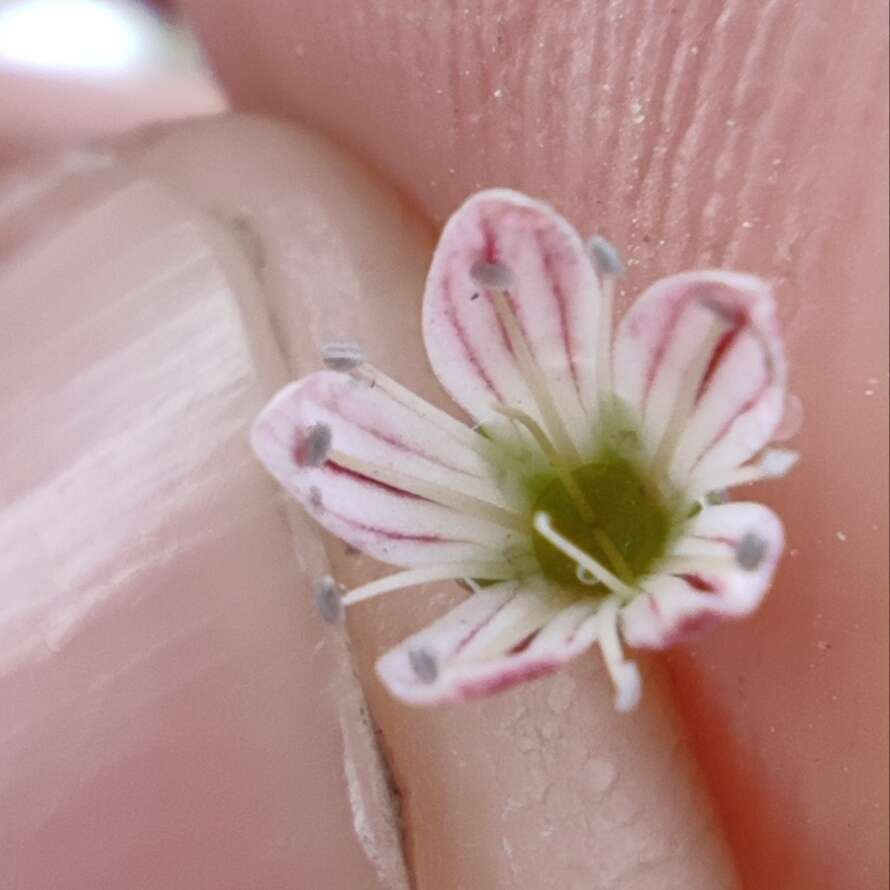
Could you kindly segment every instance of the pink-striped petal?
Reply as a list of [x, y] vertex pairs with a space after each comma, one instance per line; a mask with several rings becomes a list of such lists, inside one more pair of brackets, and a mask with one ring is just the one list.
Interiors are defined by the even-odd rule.
[[[642, 648], [662, 649], [697, 637], [723, 621], [748, 615], [758, 607], [770, 585], [784, 545], [784, 534], [780, 519], [770, 510], [761, 504], [737, 502], [707, 508], [690, 522], [683, 537], [676, 543], [672, 560], [689, 560], [689, 570], [678, 574], [664, 574], [645, 579], [641, 585], [648, 593], [638, 597], [621, 611], [622, 635], [629, 645]], [[758, 557], [755, 565], [740, 552], [747, 542], [753, 542]]]
[[569, 603], [547, 588], [545, 582], [509, 581], [481, 589], [433, 624], [414, 635], [383, 656], [377, 663], [377, 674], [393, 695], [411, 705], [429, 705], [473, 699], [496, 693], [522, 682], [554, 672], [593, 643], [598, 635], [593, 603], [586, 601]]
[[[691, 484], [698, 478], [721, 476], [747, 460], [770, 441], [782, 417], [786, 382], [786, 363], [774, 300], [765, 282], [750, 276], [715, 271], [686, 273], [658, 281], [635, 302], [619, 326], [615, 347], [615, 382], [617, 394], [640, 416], [645, 440], [654, 452], [666, 438], [675, 437], [668, 452], [668, 469], [677, 485]], [[688, 415], [678, 419], [673, 416], [688, 394]]]
[[576, 231], [560, 216], [545, 205], [509, 190], [491, 190], [475, 194], [449, 219], [435, 253], [426, 286], [423, 319], [425, 343], [434, 372], [453, 398], [480, 423], [497, 417], [491, 407], [498, 402], [525, 411], [542, 424], [543, 418], [517, 358], [517, 350], [495, 309], [492, 293], [479, 285], [471, 271], [479, 264], [497, 264], [508, 269], [511, 282], [506, 297], [534, 359], [554, 396], [566, 427], [579, 443], [589, 431], [588, 412], [596, 405], [595, 376], [599, 290], [592, 264]]
[[[488, 520], [445, 506], [337, 463], [340, 454], [426, 484], [454, 491], [470, 491], [497, 509], [503, 509], [500, 491], [490, 478], [488, 466], [467, 443], [436, 426], [432, 420], [401, 404], [380, 389], [345, 374], [322, 370], [287, 386], [275, 396], [257, 418], [251, 435], [252, 446], [269, 471], [326, 529], [358, 549], [390, 564], [409, 566], [469, 559], [501, 558], [505, 549], [521, 543], [523, 536]], [[312, 434], [321, 425], [330, 430], [331, 456], [315, 467], [305, 454]]]

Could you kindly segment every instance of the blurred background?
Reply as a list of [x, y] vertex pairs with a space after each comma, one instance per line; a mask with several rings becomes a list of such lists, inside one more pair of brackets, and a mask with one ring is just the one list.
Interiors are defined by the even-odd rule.
[[154, 121], [216, 112], [224, 107], [224, 100], [188, 31], [177, 18], [171, 3], [136, 0], [0, 0], [0, 166], [44, 153], [87, 138], [100, 137]]

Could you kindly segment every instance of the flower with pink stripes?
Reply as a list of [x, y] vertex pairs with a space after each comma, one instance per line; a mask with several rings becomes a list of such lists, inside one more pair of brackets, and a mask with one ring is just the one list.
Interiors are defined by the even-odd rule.
[[346, 607], [394, 589], [450, 579], [462, 579], [473, 592], [453, 610], [385, 654], [377, 664], [378, 675], [394, 695], [411, 704], [431, 704], [480, 696], [553, 671], [597, 643], [616, 690], [616, 708], [630, 710], [640, 697], [640, 672], [621, 646], [657, 649], [685, 640], [722, 620], [751, 614], [765, 595], [783, 547], [783, 527], [774, 512], [759, 504], [728, 500], [728, 488], [788, 472], [797, 455], [768, 446], [780, 422], [785, 401], [786, 365], [774, 301], [766, 284], [752, 276], [715, 271], [689, 272], [658, 281], [634, 303], [613, 332], [613, 300], [621, 262], [607, 241], [596, 237], [587, 244], [551, 208], [514, 192], [493, 189], [471, 197], [447, 223], [433, 258], [423, 302], [423, 337], [435, 375], [473, 422], [469, 426], [423, 400], [369, 364], [357, 343], [330, 344], [322, 353], [327, 368], [284, 387], [261, 413], [252, 431], [253, 448], [270, 472], [325, 528], [357, 549], [404, 570], [345, 592], [331, 577], [320, 578], [315, 590], [323, 616], [336, 621]]

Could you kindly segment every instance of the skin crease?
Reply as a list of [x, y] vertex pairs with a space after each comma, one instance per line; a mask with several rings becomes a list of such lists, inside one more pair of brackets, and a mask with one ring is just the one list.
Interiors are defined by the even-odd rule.
[[805, 459], [789, 480], [759, 490], [789, 525], [789, 554], [761, 614], [744, 626], [729, 626], [670, 658], [676, 694], [713, 787], [747, 887], [782, 886], [812, 890], [879, 885], [887, 869], [887, 354], [887, 47], [885, 11], [880, 4], [693, 2], [668, 7], [646, 2], [549, 4], [518, 0], [466, 4], [306, 2], [297, 5], [265, 0], [250, 5], [191, 0], [185, 4], [236, 104], [301, 119], [330, 132], [403, 188], [435, 221], [442, 221], [466, 194], [482, 186], [506, 185], [545, 197], [587, 231], [603, 230], [629, 258], [626, 296], [669, 271], [708, 265], [739, 268], [770, 277], [777, 286], [792, 364], [792, 387], [804, 402], [804, 430], [793, 442]]
[[[604, 166], [589, 182], [590, 156], [578, 146], [599, 144], [601, 138], [576, 129], [563, 147], [562, 182], [553, 181], [552, 166], [517, 163], [507, 145], [496, 151], [494, 137], [473, 141], [473, 125], [460, 126], [404, 87], [394, 64], [378, 53], [365, 62], [378, 73], [374, 97], [344, 96], [332, 72], [340, 58], [355, 56], [349, 33], [335, 44], [325, 16], [306, 5], [298, 27], [285, 28], [274, 11], [264, 18], [262, 80], [256, 78], [257, 64], [240, 65], [239, 52], [250, 53], [250, 30], [217, 59], [222, 68], [240, 66], [229, 81], [243, 102], [317, 120], [401, 183], [415, 201], [438, 220], [476, 184], [511, 184], [553, 199], [577, 223], [599, 224], [638, 261], [627, 281], [629, 292], [660, 273], [704, 262], [725, 262], [778, 277], [786, 312], [797, 386], [807, 408], [806, 431], [795, 444], [806, 452], [806, 463], [794, 478], [767, 495], [788, 520], [799, 556], [787, 561], [783, 577], [760, 617], [744, 628], [730, 628], [676, 661], [677, 690], [719, 798], [751, 888], [764, 885], [778, 873], [789, 887], [871, 886], [885, 867], [886, 782], [883, 762], [885, 689], [886, 607], [877, 579], [886, 577], [885, 525], [881, 499], [885, 484], [886, 429], [874, 421], [886, 415], [886, 363], [879, 338], [884, 325], [884, 166], [870, 156], [869, 134], [883, 131], [884, 123], [875, 93], [850, 73], [854, 57], [863, 71], [883, 73], [885, 57], [870, 42], [882, 33], [860, 13], [824, 27], [816, 14], [795, 49], [805, 62], [820, 54], [827, 39], [837, 48], [818, 111], [807, 112], [814, 133], [813, 117], [835, 113], [837, 137], [798, 140], [796, 151], [785, 155], [771, 188], [749, 189], [747, 209], [760, 210], [751, 229], [737, 232], [739, 214], [717, 212], [691, 236], [675, 238], [712, 199], [715, 181], [732, 209], [738, 187], [730, 152], [699, 196], [684, 194], [669, 220], [634, 232], [628, 225], [636, 206], [659, 207], [657, 190], [641, 195], [630, 168]], [[295, 33], [317, 35], [303, 46], [324, 45], [328, 57], [312, 57], [295, 73], [295, 57], [274, 51]], [[684, 124], [695, 136], [677, 156], [690, 156], [712, 144], [696, 110]], [[664, 39], [670, 48], [695, 31], [695, 6]], [[441, 173], [451, 157], [457, 160], [451, 186], [429, 184], [425, 164]], [[464, 140], [447, 150], [421, 141], [425, 132], [455, 134]], [[861, 129], [856, 165], [850, 165], [845, 148], [854, 121]], [[791, 242], [777, 240], [778, 215], [790, 214]], [[403, 47], [425, 48], [419, 33], [399, 32]], [[458, 120], [472, 120], [469, 101], [455, 104]], [[388, 101], [399, 117], [399, 127], [385, 125]], [[618, 120], [614, 154], [619, 158], [625, 124]], [[656, 147], [657, 128], [646, 130], [641, 144]], [[748, 151], [767, 139], [760, 133], [747, 139]], [[864, 737], [849, 738], [850, 727], [868, 727]], [[384, 18], [377, 26], [389, 35], [396, 23]], [[786, 95], [784, 107], [799, 111], [800, 102]], [[781, 46], [787, 23], [771, 32]], [[720, 70], [708, 95], [720, 96]], [[492, 145], [481, 157], [467, 145]], [[217, 25], [222, 33], [233, 25], [222, 15]], [[550, 100], [547, 113], [559, 114], [560, 103]], [[607, 208], [591, 211], [600, 193]], [[761, 95], [758, 101], [769, 107], [777, 98]], [[820, 491], [821, 504], [813, 505], [813, 490]], [[567, 129], [557, 123], [546, 128], [558, 133]], [[627, 51], [628, 35], [614, 52]], [[486, 108], [485, 123], [499, 119]], [[716, 29], [716, 14], [703, 19]], [[741, 25], [728, 16], [730, 32]]]

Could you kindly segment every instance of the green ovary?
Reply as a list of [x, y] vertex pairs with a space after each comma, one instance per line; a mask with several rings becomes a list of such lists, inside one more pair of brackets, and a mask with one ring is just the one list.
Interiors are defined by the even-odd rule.
[[[654, 485], [650, 485], [634, 463], [613, 452], [605, 451], [596, 460], [575, 469], [571, 475], [587, 504], [592, 520], [583, 516], [580, 507], [559, 478], [553, 479], [537, 498], [533, 510], [549, 513], [554, 529], [627, 583], [631, 583], [648, 572], [656, 561], [665, 554], [676, 520], [676, 514], [665, 502]], [[589, 594], [607, 594], [606, 588], [586, 586], [578, 579], [576, 564], [536, 531], [533, 535], [533, 546], [543, 574], [564, 587], [580, 589]]]

